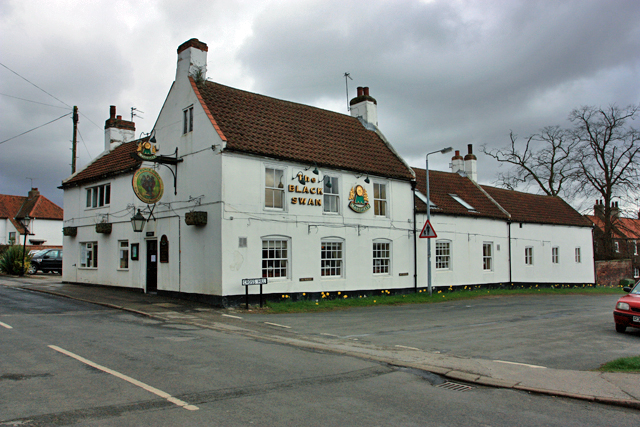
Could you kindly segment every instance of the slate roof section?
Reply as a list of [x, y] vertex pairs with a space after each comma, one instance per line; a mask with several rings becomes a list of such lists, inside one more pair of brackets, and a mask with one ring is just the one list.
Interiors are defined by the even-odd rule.
[[[508, 216], [475, 184], [469, 179], [456, 173], [429, 170], [431, 202], [437, 206], [432, 208], [431, 212], [452, 215], [492, 218], [507, 220]], [[426, 196], [426, 176], [425, 169], [413, 168], [416, 175], [417, 185], [417, 190]], [[417, 212], [426, 213], [426, 203], [416, 197]], [[451, 194], [457, 195], [474, 209], [470, 210], [454, 199]]]
[[124, 143], [118, 146], [109, 152], [97, 158], [82, 170], [63, 181], [62, 188], [67, 188], [82, 185], [137, 170], [142, 165], [142, 160], [133, 158], [131, 154], [136, 152], [137, 148], [139, 142], [144, 142], [150, 138], [146, 137], [139, 140]]
[[63, 209], [58, 206], [43, 196], [39, 194], [35, 197], [30, 198], [22, 196], [0, 195], [0, 219], [8, 219], [18, 231], [20, 234], [24, 234], [24, 228], [19, 222], [14, 219], [16, 217], [21, 218], [27, 215], [32, 218], [38, 219], [57, 220], [63, 221]]
[[413, 177], [412, 170], [377, 133], [366, 129], [357, 118], [305, 105], [273, 98], [206, 81], [203, 85], [193, 86], [197, 96], [203, 100], [215, 128], [221, 136], [227, 139], [225, 151], [257, 155], [318, 166], [410, 181]]
[[539, 195], [526, 193], [482, 185], [482, 188], [511, 215], [511, 221], [516, 222], [533, 223], [589, 227], [593, 225], [585, 218], [562, 199], [554, 196]]

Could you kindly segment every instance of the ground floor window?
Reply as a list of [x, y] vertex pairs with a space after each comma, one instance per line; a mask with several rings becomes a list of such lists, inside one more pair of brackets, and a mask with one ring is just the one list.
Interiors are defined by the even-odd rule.
[[575, 249], [575, 261], [576, 263], [580, 263], [581, 261], [581, 248], [577, 247]]
[[80, 268], [98, 268], [98, 242], [86, 242], [81, 244], [81, 253]]
[[484, 242], [483, 245], [483, 270], [488, 271], [492, 271], [493, 269], [493, 244], [490, 242]]
[[635, 267], [634, 270], [634, 278], [636, 278], [640, 277], [640, 269], [637, 267]]
[[127, 240], [123, 240], [125, 241], [119, 241], [119, 268], [122, 269], [128, 269], [129, 255], [129, 244]]
[[435, 257], [436, 269], [451, 269], [451, 241], [436, 241], [436, 255]]
[[321, 241], [321, 276], [326, 277], [342, 277], [343, 273], [343, 243], [338, 241]]
[[288, 239], [262, 239], [262, 277], [279, 278], [284, 278], [288, 277], [288, 253]]
[[552, 247], [552, 263], [554, 264], [558, 264], [559, 262], [559, 247]]
[[525, 264], [528, 265], [533, 265], [533, 247], [526, 247], [525, 250]]
[[391, 243], [387, 242], [373, 242], [373, 274], [390, 274], [391, 249]]

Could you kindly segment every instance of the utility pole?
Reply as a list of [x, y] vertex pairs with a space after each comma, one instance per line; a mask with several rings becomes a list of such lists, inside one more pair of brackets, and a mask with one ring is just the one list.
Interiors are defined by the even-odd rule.
[[78, 107], [74, 105], [73, 110], [73, 117], [72, 115], [73, 123], [73, 133], [72, 150], [72, 154], [71, 173], [74, 174], [76, 170], [76, 162], [77, 140], [77, 135], [78, 113]]

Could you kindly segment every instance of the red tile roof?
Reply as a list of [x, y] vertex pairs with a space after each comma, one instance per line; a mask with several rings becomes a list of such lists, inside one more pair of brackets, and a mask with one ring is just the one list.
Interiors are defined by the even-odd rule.
[[558, 197], [532, 194], [482, 185], [482, 188], [499, 204], [510, 214], [512, 222], [520, 222], [591, 227], [591, 223], [580, 214], [562, 199]]
[[325, 167], [405, 180], [413, 180], [412, 171], [396, 153], [377, 133], [366, 129], [357, 118], [301, 104], [276, 99], [207, 81], [201, 86], [192, 85], [197, 96], [202, 99], [214, 127], [226, 142], [226, 151], [259, 155]]
[[135, 159], [130, 155], [136, 152], [139, 141], [147, 141], [150, 137], [146, 137], [139, 140], [123, 143], [101, 157], [97, 158], [85, 168], [69, 178], [62, 182], [62, 187], [65, 188], [76, 186], [100, 180], [121, 174], [134, 171], [138, 169], [142, 163], [140, 159]]
[[[436, 171], [429, 172], [431, 202], [435, 204], [438, 208], [432, 208], [432, 213], [503, 219], [510, 219], [515, 222], [567, 225], [590, 227], [591, 223], [560, 198], [531, 194], [476, 184], [468, 178], [456, 173]], [[417, 190], [426, 196], [426, 175], [424, 169], [414, 168], [417, 181]], [[416, 205], [418, 212], [426, 213], [426, 204], [416, 197]], [[471, 206], [473, 210], [468, 209], [454, 199], [450, 194], [455, 194]]]
[[[507, 220], [508, 216], [494, 203], [490, 200], [482, 190], [468, 178], [455, 173], [430, 170], [429, 173], [431, 202], [436, 205], [436, 209], [432, 206], [432, 213], [439, 213], [465, 216], [498, 218]], [[417, 190], [426, 196], [426, 176], [425, 169], [413, 168], [416, 175], [417, 185]], [[450, 194], [455, 194], [471, 206], [474, 210], [469, 210], [453, 198]], [[416, 198], [416, 204], [418, 212], [426, 213], [426, 204], [420, 200]]]
[[24, 233], [24, 228], [19, 222], [14, 219], [16, 217], [21, 218], [27, 215], [32, 218], [37, 219], [63, 220], [63, 209], [52, 202], [42, 195], [37, 194], [35, 197], [30, 198], [22, 196], [0, 195], [0, 219], [6, 219], [10, 220], [14, 227], [22, 234]]
[[[640, 239], [640, 219], [628, 218], [618, 218], [613, 221], [614, 230], [612, 237], [618, 239]], [[603, 221], [600, 217], [591, 215], [585, 216], [598, 228], [603, 231], [604, 225]]]

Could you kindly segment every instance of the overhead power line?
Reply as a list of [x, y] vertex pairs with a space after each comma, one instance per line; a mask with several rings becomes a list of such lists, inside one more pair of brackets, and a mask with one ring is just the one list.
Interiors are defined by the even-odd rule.
[[63, 104], [71, 109], [72, 107], [66, 103], [62, 101], [53, 95], [46, 91], [27, 79], [11, 69], [5, 65], [1, 63], [0, 64], [0, 65], [24, 80], [45, 93]]
[[48, 104], [40, 102], [30, 100], [14, 96], [2, 93], [0, 93], [0, 95], [20, 100], [37, 104], [51, 107], [56, 108], [68, 110], [68, 108], [60, 106]]
[[63, 118], [71, 115], [73, 113], [69, 112], [71, 113], [66, 114], [46, 123], [31, 129], [20, 134], [2, 141], [0, 141], [0, 145], [6, 142], [16, 138], [32, 131], [45, 126]]

